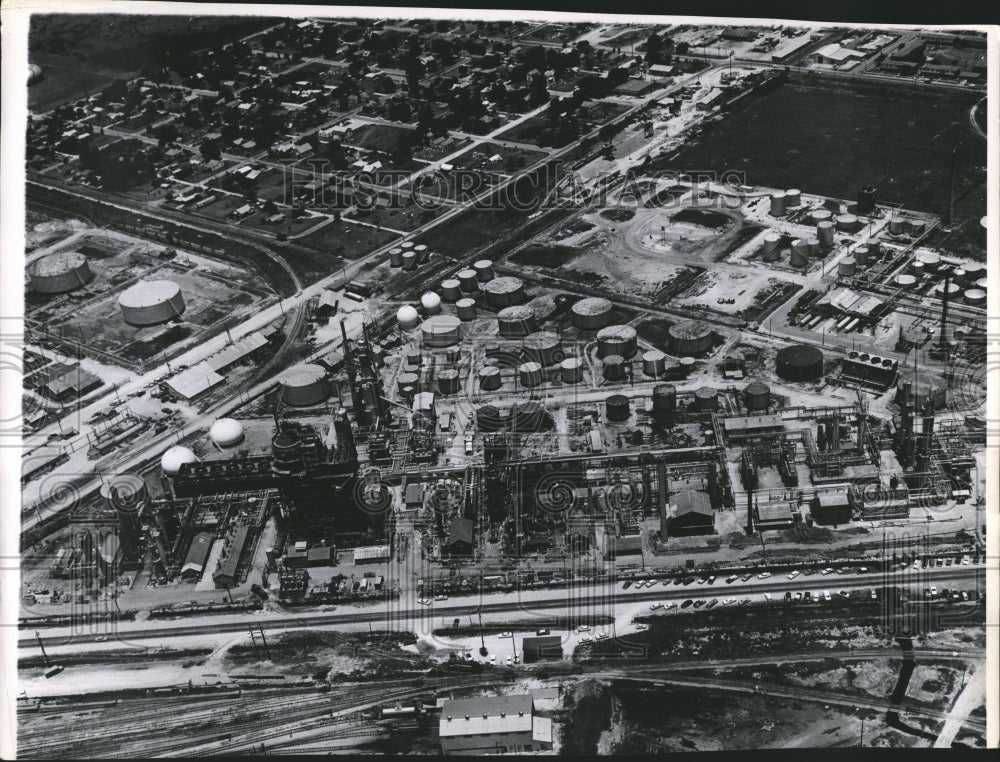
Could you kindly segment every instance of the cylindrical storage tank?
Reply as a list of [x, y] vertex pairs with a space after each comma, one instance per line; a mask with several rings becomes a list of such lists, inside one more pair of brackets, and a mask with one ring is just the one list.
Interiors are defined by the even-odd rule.
[[435, 292], [426, 292], [421, 298], [421, 304], [425, 311], [429, 315], [435, 315], [439, 313], [441, 309], [441, 299]]
[[702, 387], [695, 392], [694, 407], [695, 411], [715, 411], [718, 407], [718, 394], [717, 390], [709, 387]]
[[403, 250], [402, 257], [402, 265], [404, 270], [413, 270], [416, 265], [416, 253], [411, 249]]
[[244, 435], [243, 426], [237, 420], [230, 418], [220, 418], [213, 423], [210, 429], [209, 434], [214, 444], [221, 448], [228, 448], [233, 447], [241, 443], [244, 439]]
[[401, 242], [400, 247], [405, 250], [410, 250], [414, 248], [414, 244], [411, 240], [406, 242], [402, 243]]
[[286, 404], [296, 407], [303, 407], [315, 405], [325, 401], [331, 393], [330, 385], [326, 379], [326, 369], [319, 365], [308, 363], [303, 363], [290, 368], [280, 375], [278, 379], [283, 391], [283, 399]]
[[389, 250], [389, 258], [390, 266], [395, 268], [403, 266], [403, 249], [399, 247]]
[[918, 219], [908, 220], [908, 225], [912, 234], [916, 236], [922, 235], [926, 229], [927, 224], [926, 221]]
[[628, 421], [631, 414], [629, 398], [623, 395], [618, 394], [609, 396], [606, 401], [606, 417], [609, 422], [619, 423]]
[[986, 300], [986, 291], [977, 288], [975, 289], [969, 289], [964, 292], [964, 302], [969, 305], [974, 306], [985, 306]]
[[874, 186], [865, 186], [859, 191], [855, 208], [858, 214], [866, 215], [870, 215], [875, 211], [876, 189]]
[[878, 258], [881, 251], [881, 243], [879, 239], [874, 239], [870, 238], [863, 241], [863, 245], [867, 247], [869, 251], [869, 256], [872, 258]]
[[983, 265], [976, 263], [969, 263], [964, 266], [964, 268], [967, 273], [970, 282], [974, 282], [987, 276], [986, 269]]
[[461, 357], [461, 352], [459, 348], [452, 348], [447, 350], [446, 357], [449, 364], [459, 364]]
[[420, 366], [422, 361], [422, 354], [419, 347], [414, 346], [406, 349], [405, 354], [405, 358], [408, 365], [415, 366]]
[[643, 373], [650, 377], [655, 378], [664, 373], [666, 357], [662, 351], [655, 350], [649, 350], [643, 353], [642, 360]]
[[582, 379], [582, 363], [580, 359], [576, 358], [565, 358], [560, 365], [561, 378], [564, 383], [579, 383]]
[[540, 364], [536, 362], [530, 361], [521, 364], [518, 368], [518, 375], [521, 386], [529, 388], [537, 387], [542, 383], [543, 377], [542, 368]]
[[482, 287], [489, 304], [498, 309], [519, 304], [524, 301], [525, 296], [523, 280], [509, 276], [503, 276], [488, 281]]
[[559, 363], [564, 359], [565, 355], [559, 336], [555, 333], [542, 331], [530, 334], [522, 341], [522, 352], [526, 360], [537, 362], [544, 367]]
[[495, 366], [485, 366], [478, 372], [479, 384], [480, 388], [485, 391], [495, 391], [501, 388], [501, 373], [499, 368]]
[[890, 234], [895, 235], [903, 234], [906, 228], [906, 225], [904, 220], [900, 218], [894, 218], [889, 221], [888, 228]]
[[477, 314], [477, 307], [476, 300], [471, 298], [461, 298], [456, 303], [456, 313], [463, 322], [474, 320]]
[[179, 285], [170, 280], [150, 280], [137, 283], [119, 295], [119, 303], [124, 321], [130, 325], [139, 327], [159, 324], [178, 317], [184, 313], [185, 305]]
[[975, 288], [980, 290], [987, 291], [988, 280], [987, 278], [979, 278], [974, 283]]
[[797, 251], [792, 248], [790, 258], [790, 264], [794, 267], [804, 267], [808, 265], [808, 257], [804, 255], [801, 251]]
[[774, 261], [772, 260], [767, 260], [768, 255], [774, 254], [778, 249], [781, 238], [780, 234], [770, 231], [764, 234], [763, 239], [762, 253], [767, 261]]
[[963, 286], [968, 285], [969, 280], [967, 271], [960, 267], [957, 268], [952, 271], [952, 280], [957, 284]]
[[907, 274], [900, 274], [896, 276], [895, 281], [897, 287], [906, 288], [911, 288], [916, 282], [915, 276]]
[[604, 357], [602, 362], [603, 364], [603, 374], [604, 380], [611, 382], [620, 382], [626, 380], [625, 358], [620, 355], [612, 354]]
[[44, 294], [59, 294], [72, 291], [89, 283], [94, 277], [84, 254], [76, 251], [64, 251], [41, 257], [28, 268], [31, 286], [36, 292]]
[[447, 279], [441, 283], [441, 294], [443, 301], [451, 303], [457, 302], [458, 299], [461, 298], [461, 288], [459, 279]]
[[571, 309], [571, 321], [575, 327], [585, 330], [598, 330], [609, 325], [613, 318], [613, 306], [611, 302], [601, 297], [586, 297], [576, 302]]
[[849, 213], [845, 213], [837, 216], [836, 221], [836, 229], [845, 232], [854, 232], [860, 228], [861, 224], [857, 216]]
[[476, 273], [477, 279], [481, 284], [494, 279], [493, 261], [484, 259], [476, 261], [473, 265], [473, 268]]
[[455, 315], [437, 315], [424, 321], [421, 326], [421, 336], [425, 346], [442, 348], [457, 344], [461, 339], [461, 320]]
[[923, 262], [926, 271], [931, 272], [937, 272], [940, 267], [941, 261], [940, 256], [933, 252], [924, 251], [919, 253], [916, 260]]
[[397, 391], [402, 394], [406, 387], [411, 387], [415, 389], [419, 386], [419, 375], [415, 373], [404, 372], [399, 374], [397, 378]]
[[785, 202], [786, 208], [793, 207], [797, 207], [801, 205], [801, 191], [798, 189], [788, 189], [785, 193]]
[[492, 405], [483, 405], [476, 410], [476, 418], [477, 428], [481, 431], [487, 432], [492, 431], [497, 431], [504, 423], [499, 409]]
[[460, 379], [459, 372], [454, 369], [445, 369], [439, 372], [437, 378], [439, 392], [444, 395], [450, 395], [458, 393], [460, 389]]
[[498, 315], [498, 329], [500, 337], [509, 338], [522, 338], [537, 331], [537, 322], [533, 310], [526, 306], [512, 306], [501, 310]]
[[416, 255], [418, 264], [426, 262], [430, 253], [427, 245], [423, 244], [419, 244], [412, 247]]
[[678, 368], [686, 375], [694, 370], [696, 363], [695, 358], [691, 357], [680, 357], [678, 363]]
[[702, 355], [711, 349], [714, 341], [714, 333], [710, 326], [706, 324], [692, 321], [692, 322], [675, 323], [668, 328], [668, 349], [673, 355], [682, 357]]
[[[107, 481], [102, 482], [100, 493], [108, 508], [120, 513], [137, 513], [148, 498], [148, 488], [143, 478], [136, 474], [123, 473], [113, 476]], [[187, 453], [177, 453], [175, 457], [177, 469], [172, 472], [177, 473], [181, 464], [185, 462], [196, 462], [197, 460], [187, 449], [180, 446], [179, 450], [185, 450]], [[186, 454], [191, 454], [192, 460], [186, 459]]]
[[634, 328], [624, 325], [613, 325], [600, 330], [597, 335], [598, 344], [597, 355], [602, 358], [612, 355], [618, 355], [624, 358], [631, 358], [637, 353], [637, 334]]
[[811, 212], [810, 216], [813, 223], [817, 224], [824, 221], [828, 221], [832, 219], [832, 214], [829, 210], [823, 209], [816, 209]]
[[770, 214], [776, 217], [785, 215], [787, 202], [786, 195], [783, 191], [776, 191], [771, 194], [770, 199]]
[[192, 451], [186, 447], [178, 445], [167, 449], [161, 458], [160, 464], [163, 471], [170, 476], [175, 476], [179, 471], [181, 466], [186, 463], [193, 463], [198, 462], [198, 459]]
[[478, 282], [475, 270], [470, 269], [460, 270], [457, 275], [460, 285], [461, 291], [465, 293], [475, 293], [478, 289]]
[[770, 388], [764, 383], [757, 381], [752, 381], [744, 390], [744, 405], [748, 411], [754, 411], [765, 410], [770, 406], [771, 400], [771, 395]]
[[791, 246], [791, 251], [804, 257], [807, 257], [809, 253], [809, 248], [807, 240], [800, 238], [792, 239]]
[[869, 248], [866, 246], [858, 246], [853, 253], [856, 265], [863, 267], [868, 264]]
[[846, 260], [839, 263], [838, 268], [838, 275], [844, 277], [852, 277], [855, 273], [855, 269], [856, 263], [852, 260]]
[[782, 348], [776, 355], [776, 373], [782, 379], [788, 381], [813, 381], [822, 378], [824, 370], [824, 358], [821, 350], [810, 345], [798, 344]]
[[411, 403], [417, 391], [417, 387], [412, 385], [406, 385], [401, 387], [400, 392], [400, 396], [405, 400]]
[[817, 238], [821, 247], [827, 249], [833, 247], [834, 243], [834, 223], [828, 220], [817, 223], [816, 230]]
[[654, 413], [663, 414], [673, 414], [676, 410], [676, 399], [677, 395], [676, 388], [670, 384], [661, 384], [654, 387], [653, 392], [653, 400], [652, 404]]
[[[957, 284], [950, 281], [947, 285], [947, 294], [950, 299], [954, 298], [960, 293], [961, 287]], [[936, 296], [943, 297], [946, 291], [945, 287], [945, 283], [941, 283], [933, 289], [933, 292]]]

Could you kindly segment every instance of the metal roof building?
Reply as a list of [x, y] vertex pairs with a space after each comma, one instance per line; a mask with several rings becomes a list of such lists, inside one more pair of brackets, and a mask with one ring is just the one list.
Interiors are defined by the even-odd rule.
[[550, 749], [552, 744], [552, 730], [551, 719], [534, 716], [533, 698], [529, 695], [517, 695], [450, 700], [443, 701], [439, 723], [439, 734], [442, 750], [445, 754], [469, 754], [529, 752]]
[[181, 576], [186, 578], [195, 577], [200, 577], [204, 570], [214, 538], [210, 532], [203, 532], [196, 535], [193, 539], [181, 570]]
[[239, 574], [242, 558], [247, 548], [251, 535], [249, 525], [239, 525], [236, 529], [224, 558], [213, 576], [216, 588], [221, 589], [229, 589], [239, 584]]
[[254, 332], [247, 335], [210, 357], [206, 361], [209, 367], [216, 372], [224, 371], [257, 350], [267, 345], [268, 341], [262, 332]]
[[191, 401], [205, 392], [224, 381], [224, 377], [211, 368], [207, 361], [203, 361], [192, 367], [179, 373], [164, 383], [176, 394], [187, 401]]

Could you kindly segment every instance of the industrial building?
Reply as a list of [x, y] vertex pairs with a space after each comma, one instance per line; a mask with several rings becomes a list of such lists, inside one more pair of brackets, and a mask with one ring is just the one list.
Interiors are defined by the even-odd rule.
[[523, 660], [526, 664], [546, 660], [561, 660], [563, 656], [561, 636], [543, 635], [523, 638], [521, 651]]
[[442, 752], [448, 755], [508, 754], [545, 751], [552, 748], [552, 723], [550, 719], [536, 716], [532, 695], [516, 695], [444, 700], [439, 723], [439, 736]]

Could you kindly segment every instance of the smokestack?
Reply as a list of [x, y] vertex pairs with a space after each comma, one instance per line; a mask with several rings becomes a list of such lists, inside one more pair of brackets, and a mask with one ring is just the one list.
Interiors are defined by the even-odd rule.
[[940, 348], [943, 353], [948, 351], [947, 322], [949, 301], [949, 291], [951, 280], [950, 273], [945, 278], [940, 331], [939, 342]]
[[747, 493], [747, 519], [746, 532], [747, 536], [752, 536], [754, 532], [753, 497], [753, 490], [749, 489]]
[[665, 542], [668, 538], [668, 520], [669, 516], [667, 506], [667, 478], [666, 469], [664, 461], [660, 460], [657, 464], [658, 507], [660, 519], [660, 531], [661, 541]]
[[857, 449], [863, 457], [865, 453], [865, 440], [866, 434], [865, 430], [866, 424], [866, 416], [863, 408], [859, 407], [857, 421]]
[[832, 417], [829, 427], [830, 435], [830, 440], [828, 444], [828, 449], [832, 451], [839, 450], [839, 417]]

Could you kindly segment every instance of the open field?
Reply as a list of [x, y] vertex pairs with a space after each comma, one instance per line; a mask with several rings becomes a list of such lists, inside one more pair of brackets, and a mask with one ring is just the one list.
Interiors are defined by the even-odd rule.
[[947, 206], [951, 149], [958, 147], [955, 182], [956, 211], [978, 217], [985, 212], [985, 172], [975, 171], [986, 162], [985, 143], [973, 131], [967, 114], [975, 96], [945, 96], [927, 93], [913, 94], [890, 88], [851, 89], [838, 82], [836, 88], [819, 85], [783, 84], [760, 97], [749, 100], [749, 105], [714, 126], [700, 142], [680, 152], [670, 164], [681, 167], [745, 172], [749, 183], [781, 188], [798, 187], [807, 192], [852, 199], [863, 184], [876, 184], [881, 199], [921, 211], [940, 212]]

